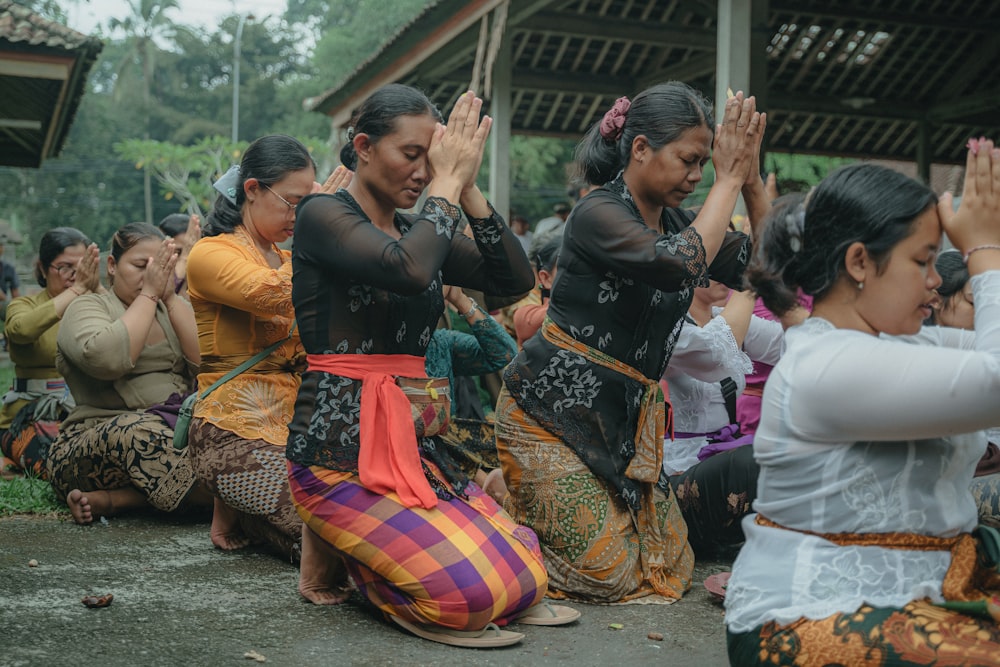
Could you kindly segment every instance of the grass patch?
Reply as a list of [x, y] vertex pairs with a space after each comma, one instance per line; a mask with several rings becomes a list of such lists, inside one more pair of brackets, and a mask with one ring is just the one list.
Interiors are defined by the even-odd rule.
[[36, 477], [26, 476], [20, 476], [10, 479], [0, 479], [0, 516], [8, 516], [14, 514], [54, 514], [69, 514], [69, 509], [59, 501], [51, 485], [46, 481]]

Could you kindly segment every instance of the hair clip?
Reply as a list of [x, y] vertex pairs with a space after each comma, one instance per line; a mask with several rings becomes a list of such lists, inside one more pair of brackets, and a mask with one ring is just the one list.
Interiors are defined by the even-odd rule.
[[232, 165], [221, 177], [214, 182], [213, 187], [223, 196], [232, 203], [236, 205], [237, 186], [239, 181], [240, 169], [240, 165]]

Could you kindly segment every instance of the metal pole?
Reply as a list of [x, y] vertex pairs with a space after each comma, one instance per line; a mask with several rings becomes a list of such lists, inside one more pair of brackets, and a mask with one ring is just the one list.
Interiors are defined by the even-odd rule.
[[241, 40], [245, 22], [249, 19], [253, 18], [253, 14], [245, 14], [240, 16], [234, 40], [234, 56], [233, 79], [232, 108], [231, 140], [234, 144], [238, 141], [239, 118], [239, 100], [241, 45]]

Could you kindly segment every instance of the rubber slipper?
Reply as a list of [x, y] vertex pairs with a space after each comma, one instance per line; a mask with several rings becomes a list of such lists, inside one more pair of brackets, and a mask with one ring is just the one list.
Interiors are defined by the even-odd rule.
[[582, 616], [578, 610], [562, 605], [554, 605], [544, 601], [529, 608], [514, 618], [512, 622], [532, 625], [555, 626], [567, 624], [577, 620]]
[[716, 600], [721, 601], [725, 600], [726, 590], [731, 573], [729, 572], [723, 572], [711, 575], [704, 581], [704, 587]]
[[398, 625], [421, 638], [440, 643], [459, 647], [474, 648], [490, 648], [508, 646], [520, 642], [525, 636], [521, 633], [502, 630], [492, 623], [478, 631], [458, 631], [439, 626], [421, 625], [415, 624], [395, 616], [390, 617]]

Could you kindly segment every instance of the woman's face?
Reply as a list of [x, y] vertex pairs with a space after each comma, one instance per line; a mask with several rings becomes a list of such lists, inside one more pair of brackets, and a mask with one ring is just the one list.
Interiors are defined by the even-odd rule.
[[84, 256], [86, 248], [83, 244], [66, 247], [62, 253], [53, 259], [46, 272], [46, 289], [51, 297], [58, 296], [70, 286], [75, 284], [76, 272], [77, 267]]
[[934, 291], [942, 282], [934, 264], [941, 240], [941, 224], [936, 207], [931, 207], [913, 221], [911, 234], [893, 247], [880, 275], [872, 268], [865, 277], [863, 288], [859, 290], [856, 307], [864, 320], [877, 332], [893, 335], [908, 335], [916, 333], [931, 313], [936, 296]]
[[[646, 199], [664, 207], [675, 208], [680, 207], [686, 198], [691, 195], [702, 178], [703, 168], [710, 158], [713, 134], [708, 127], [702, 126], [687, 129], [674, 141], [654, 151], [647, 149], [642, 156], [642, 162], [636, 165], [635, 173], [638, 178], [638, 189]], [[634, 155], [630, 167], [636, 162]]]
[[310, 166], [303, 169], [287, 173], [283, 178], [267, 186], [255, 179], [248, 179], [246, 183], [247, 201], [244, 205], [244, 222], [249, 223], [260, 237], [265, 241], [273, 243], [282, 243], [292, 237], [295, 220], [295, 207], [301, 199], [312, 193], [315, 179], [315, 170]]
[[395, 208], [409, 209], [415, 206], [423, 191], [431, 181], [432, 175], [427, 158], [427, 151], [438, 121], [429, 114], [416, 115], [404, 115], [397, 118], [392, 132], [383, 136], [376, 143], [370, 144], [364, 161], [359, 153], [359, 174], [368, 188], [385, 200], [392, 202]]
[[127, 306], [132, 303], [142, 290], [146, 267], [150, 258], [156, 255], [161, 245], [161, 240], [156, 238], [147, 238], [140, 241], [123, 253], [117, 263], [113, 257], [108, 257], [108, 272], [113, 291], [118, 298]]
[[699, 287], [694, 289], [694, 299], [710, 306], [724, 306], [729, 296], [729, 289], [725, 284], [711, 279], [708, 287]]
[[936, 321], [939, 325], [969, 330], [974, 330], [974, 304], [971, 283], [967, 282], [961, 290], [942, 303], [937, 313]]

